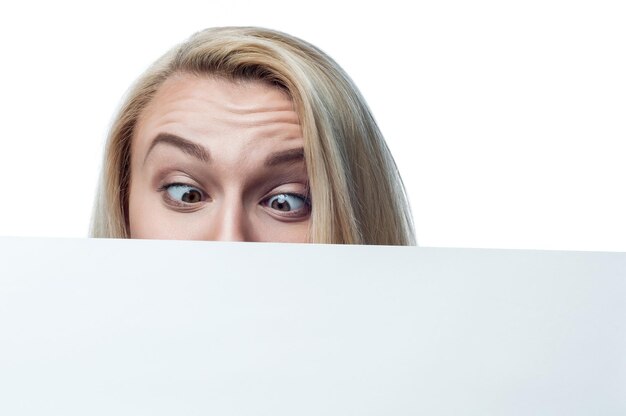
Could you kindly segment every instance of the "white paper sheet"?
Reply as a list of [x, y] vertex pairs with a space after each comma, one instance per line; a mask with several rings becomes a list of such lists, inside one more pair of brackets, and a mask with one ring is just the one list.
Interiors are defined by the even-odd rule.
[[626, 253], [569, 252], [161, 241], [0, 238], [0, 415], [536, 415], [626, 415]]

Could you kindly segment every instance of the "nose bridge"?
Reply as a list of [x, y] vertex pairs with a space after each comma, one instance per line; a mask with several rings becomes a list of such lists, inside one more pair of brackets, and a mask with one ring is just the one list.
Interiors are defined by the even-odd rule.
[[246, 210], [240, 196], [236, 192], [229, 195], [225, 195], [224, 199], [218, 204], [212, 226], [213, 231], [211, 240], [218, 241], [249, 241], [248, 232], [248, 220]]

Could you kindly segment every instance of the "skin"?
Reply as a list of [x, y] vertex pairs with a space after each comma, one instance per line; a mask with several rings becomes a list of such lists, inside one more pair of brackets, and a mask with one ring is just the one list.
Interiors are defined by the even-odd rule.
[[307, 172], [301, 150], [304, 144], [300, 125], [291, 99], [281, 89], [255, 81], [234, 82], [222, 79], [178, 73], [165, 81], [139, 118], [131, 146], [131, 173], [129, 203], [130, 238], [241, 241], [307, 242], [310, 219]]

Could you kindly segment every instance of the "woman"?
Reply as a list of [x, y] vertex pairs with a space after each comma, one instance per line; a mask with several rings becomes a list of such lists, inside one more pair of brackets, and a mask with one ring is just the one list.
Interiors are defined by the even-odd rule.
[[284, 33], [261, 28], [228, 27], [208, 29], [198, 33], [166, 54], [144, 73], [130, 91], [111, 129], [106, 148], [104, 164], [92, 222], [91, 237], [190, 239], [396, 245], [414, 245], [412, 222], [405, 191], [393, 159], [365, 102], [351, 80], [335, 62], [314, 46]]

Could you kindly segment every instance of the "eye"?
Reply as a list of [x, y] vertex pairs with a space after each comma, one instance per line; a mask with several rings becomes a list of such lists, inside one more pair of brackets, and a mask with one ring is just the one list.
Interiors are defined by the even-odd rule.
[[301, 195], [293, 194], [283, 193], [274, 195], [268, 198], [265, 203], [268, 207], [274, 210], [286, 213], [300, 213], [304, 214], [309, 212], [310, 207], [310, 203], [307, 198]]
[[202, 191], [192, 186], [183, 184], [172, 184], [164, 186], [164, 188], [168, 195], [171, 199], [177, 202], [181, 202], [189, 204], [193, 204], [198, 203], [204, 200], [204, 195]]

